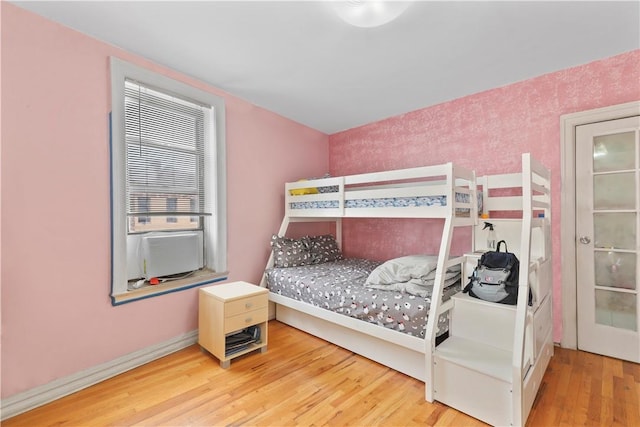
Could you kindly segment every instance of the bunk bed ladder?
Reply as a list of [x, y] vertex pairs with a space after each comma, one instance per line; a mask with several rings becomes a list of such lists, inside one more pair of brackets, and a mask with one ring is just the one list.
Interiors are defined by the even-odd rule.
[[[550, 212], [550, 195], [548, 171], [531, 159], [529, 153], [522, 156], [522, 214], [519, 257], [520, 263], [518, 300], [516, 307], [483, 301], [462, 293], [453, 296], [449, 304], [437, 305], [439, 313], [449, 309], [449, 338], [436, 347], [433, 340], [427, 352], [427, 378], [432, 378], [426, 389], [426, 399], [431, 402], [437, 400], [492, 425], [524, 425], [535, 396], [551, 350], [545, 347], [547, 357], [542, 368], [536, 365], [538, 356], [535, 350], [533, 309], [528, 306], [530, 274], [543, 274], [536, 270], [539, 266], [536, 261], [531, 262], [532, 227], [548, 227]], [[544, 243], [542, 262], [546, 280], [550, 280], [550, 245], [547, 238]], [[535, 183], [532, 173], [532, 168], [546, 180], [546, 187]], [[431, 310], [426, 334], [431, 333], [437, 318]], [[544, 212], [544, 218], [533, 220], [533, 212]], [[434, 300], [436, 294], [440, 289], [434, 288]], [[539, 201], [541, 192], [545, 201]], [[545, 330], [546, 337], [550, 336], [550, 331]], [[441, 247], [441, 253], [449, 248]]]

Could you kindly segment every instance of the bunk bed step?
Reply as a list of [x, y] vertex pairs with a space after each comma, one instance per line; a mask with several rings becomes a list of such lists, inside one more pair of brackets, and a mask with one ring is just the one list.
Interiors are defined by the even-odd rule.
[[453, 305], [451, 320], [450, 336], [481, 342], [503, 350], [513, 350], [514, 329], [516, 310], [514, 306], [488, 302], [470, 296], [464, 293], [458, 293], [452, 297]]
[[512, 392], [512, 352], [494, 347], [475, 341], [457, 337], [451, 337], [436, 347], [434, 355], [434, 399], [493, 425], [511, 425]]
[[443, 361], [457, 365], [478, 373], [509, 383], [511, 382], [512, 370], [512, 351], [498, 348], [475, 340], [457, 337], [449, 337], [438, 346], [435, 351], [436, 361]]
[[459, 216], [454, 218], [454, 225], [455, 227], [462, 226], [472, 226], [477, 225], [478, 220], [474, 217], [475, 218], [471, 218]]

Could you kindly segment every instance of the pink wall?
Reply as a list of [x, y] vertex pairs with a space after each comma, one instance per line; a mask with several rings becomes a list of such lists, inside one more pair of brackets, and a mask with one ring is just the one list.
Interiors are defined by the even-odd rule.
[[282, 183], [304, 176], [317, 176], [328, 172], [328, 140], [327, 136], [187, 77], [42, 18], [2, 1], [2, 155], [1, 159], [2, 205], [2, 308], [2, 399], [7, 397], [197, 329], [197, 289], [193, 289], [114, 307], [110, 303], [110, 255], [108, 115], [110, 109], [109, 58], [110, 54], [225, 97], [227, 107], [228, 231], [228, 264], [231, 280], [259, 281], [267, 259], [269, 236], [278, 229], [283, 214]]
[[[528, 151], [552, 169], [554, 176], [554, 235], [556, 316], [559, 320], [560, 248], [558, 237], [560, 194], [559, 115], [640, 99], [640, 50], [445, 103], [337, 134], [331, 138], [182, 75], [41, 18], [5, 2], [0, 2], [2, 33], [2, 111], [0, 180], [2, 184], [1, 247], [2, 340], [1, 345], [2, 399], [12, 395], [196, 329], [197, 293], [194, 289], [115, 307], [109, 303], [109, 188], [107, 115], [110, 108], [108, 58], [112, 54], [225, 97], [227, 106], [228, 223], [230, 280], [258, 281], [268, 254], [268, 238], [279, 226], [283, 210], [282, 181], [325, 174], [330, 163], [334, 175], [438, 163], [454, 160], [483, 174], [515, 170], [521, 153]], [[411, 221], [361, 221], [345, 221], [345, 252], [382, 259], [409, 252], [430, 250], [428, 230]]]
[[[332, 135], [329, 140], [330, 164], [331, 174], [340, 175], [442, 163], [453, 161], [458, 165], [476, 169], [477, 175], [518, 171], [522, 152], [529, 152], [553, 171], [552, 213], [554, 269], [555, 339], [559, 341], [561, 336], [560, 199], [560, 115], [633, 101], [640, 100], [640, 49], [628, 53], [469, 96]], [[349, 255], [386, 259], [405, 254], [423, 252], [436, 253], [439, 242], [428, 236], [433, 233], [440, 237], [441, 225], [416, 221], [398, 220], [375, 221], [371, 220], [344, 221], [345, 252]], [[466, 248], [460, 243], [452, 248], [453, 253], [459, 253]]]

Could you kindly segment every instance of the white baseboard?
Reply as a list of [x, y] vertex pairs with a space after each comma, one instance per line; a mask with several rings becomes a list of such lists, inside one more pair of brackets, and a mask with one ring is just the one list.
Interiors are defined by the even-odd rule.
[[198, 329], [185, 334], [129, 354], [108, 362], [62, 378], [57, 379], [51, 382], [17, 394], [4, 399], [0, 401], [0, 421], [17, 415], [78, 391], [117, 375], [197, 343]]

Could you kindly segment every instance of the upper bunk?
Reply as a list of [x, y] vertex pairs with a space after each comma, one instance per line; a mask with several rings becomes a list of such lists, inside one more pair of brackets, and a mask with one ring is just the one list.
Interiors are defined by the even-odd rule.
[[445, 164], [343, 176], [304, 180], [285, 183], [285, 216], [293, 221], [299, 220], [342, 218], [454, 218], [457, 225], [473, 225], [478, 215], [477, 190], [475, 172], [447, 163]]

